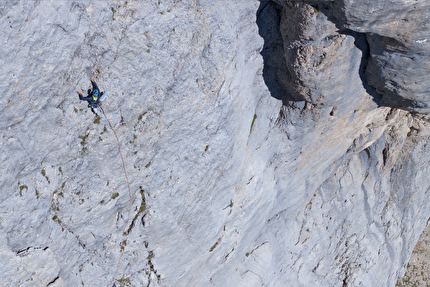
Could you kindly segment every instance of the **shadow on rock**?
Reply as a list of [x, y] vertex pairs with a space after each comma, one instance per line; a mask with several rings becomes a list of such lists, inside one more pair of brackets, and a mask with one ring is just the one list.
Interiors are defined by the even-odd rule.
[[[378, 106], [382, 106], [403, 109], [412, 112], [423, 112], [427, 113], [429, 110], [425, 96], [420, 96], [420, 90], [414, 86], [420, 81], [416, 79], [414, 85], [407, 85], [414, 81], [414, 78], [421, 79], [415, 76], [413, 71], [420, 68], [420, 64], [413, 63], [410, 59], [415, 59], [417, 56], [396, 39], [372, 33], [361, 33], [347, 28], [350, 24], [341, 5], [333, 5], [319, 1], [308, 1], [315, 9], [323, 13], [338, 29], [338, 33], [354, 37], [355, 41], [355, 45], [362, 53], [362, 57], [359, 71], [359, 75], [365, 90], [373, 99]], [[415, 87], [415, 91], [411, 90], [407, 91], [409, 87]], [[427, 62], [424, 58], [422, 62]]]
[[[289, 105], [293, 102], [302, 102], [310, 99], [306, 99], [299, 93], [295, 91], [297, 87], [293, 87], [294, 83], [300, 83], [300, 79], [294, 78], [290, 67], [292, 59], [286, 58], [285, 41], [281, 32], [281, 18], [287, 16], [282, 14], [285, 7], [270, 0], [260, 0], [260, 5], [257, 14], [257, 24], [259, 28], [259, 34], [264, 40], [264, 45], [261, 54], [264, 60], [263, 75], [265, 83], [273, 97], [282, 101], [284, 105]], [[362, 53], [359, 70], [359, 76], [363, 86], [367, 93], [372, 96], [376, 104], [380, 106], [386, 106], [407, 109], [413, 105], [412, 101], [391, 95], [384, 97], [371, 81], [369, 82], [369, 71], [367, 71], [371, 59], [370, 48], [367, 35], [345, 28], [345, 20], [341, 13], [328, 4], [314, 1], [310, 1], [315, 10], [324, 14], [330, 22], [334, 23], [338, 30], [337, 33], [352, 36], [355, 40], [355, 45]], [[371, 73], [373, 79], [377, 73]]]
[[280, 26], [282, 7], [272, 1], [262, 0], [257, 13], [257, 24], [259, 28], [259, 34], [264, 40], [264, 45], [261, 54], [264, 61], [263, 76], [265, 83], [273, 97], [282, 101], [285, 106], [290, 101], [303, 101], [305, 100], [298, 95], [293, 95], [288, 89], [288, 83], [291, 79], [291, 76], [288, 70], [287, 63], [285, 56], [284, 45], [284, 41], [281, 34]]
[[337, 31], [341, 34], [348, 35], [354, 37], [355, 41], [354, 43], [357, 48], [362, 52], [362, 56], [359, 69], [359, 75], [362, 82], [364, 88], [369, 95], [372, 96], [376, 104], [380, 105], [381, 101], [382, 95], [377, 92], [377, 90], [368, 83], [366, 71], [370, 55], [369, 45], [367, 41], [365, 33], [359, 33], [351, 30], [343, 29]]

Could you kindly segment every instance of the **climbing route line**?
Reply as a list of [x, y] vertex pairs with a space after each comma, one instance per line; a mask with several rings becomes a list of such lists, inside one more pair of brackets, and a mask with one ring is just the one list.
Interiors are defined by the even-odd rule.
[[102, 111], [105, 116], [107, 119], [111, 127], [115, 134], [117, 141], [119, 150], [121, 157], [124, 170], [124, 172], [127, 182], [128, 189], [130, 200], [130, 206], [127, 219], [126, 230], [124, 233], [124, 239], [121, 244], [121, 251], [119, 260], [113, 277], [110, 286], [114, 286], [114, 282], [121, 263], [124, 251], [126, 245], [126, 241], [128, 234], [128, 228], [127, 230], [129, 224], [132, 207], [132, 200], [130, 187], [129, 180], [123, 155], [118, 135], [116, 130], [106, 110], [102, 101], [101, 100], [102, 106]]

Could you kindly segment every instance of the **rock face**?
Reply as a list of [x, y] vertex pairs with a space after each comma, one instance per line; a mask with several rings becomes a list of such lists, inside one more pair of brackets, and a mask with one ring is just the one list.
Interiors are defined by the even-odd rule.
[[402, 279], [397, 282], [396, 287], [422, 286], [427, 285], [430, 279], [429, 265], [430, 253], [429, 245], [430, 233], [430, 226], [427, 226], [424, 230], [420, 237], [418, 242], [414, 249], [409, 261], [406, 272]]
[[[11, 1], [0, 5], [2, 71], [0, 75], [3, 90], [0, 113], [1, 164], [0, 177], [0, 271], [6, 286], [286, 286], [392, 286], [403, 274], [409, 257], [429, 217], [429, 128], [427, 113], [426, 65], [428, 44], [426, 40], [425, 1], [371, 1], [276, 1], [160, 1], [101, 1], [45, 2]], [[75, 93], [90, 88], [90, 75], [107, 94], [103, 117], [95, 117]], [[108, 122], [108, 116], [117, 131], [130, 184], [130, 195], [115, 135]]]
[[[352, 40], [351, 35], [355, 40], [355, 46], [362, 51], [360, 75], [363, 85], [379, 105], [405, 109], [414, 112], [429, 113], [429, 84], [426, 78], [429, 73], [429, 57], [430, 45], [427, 41], [430, 36], [430, 19], [428, 13], [430, 5], [427, 1], [358, 1], [354, 0], [336, 1], [312, 1], [277, 0], [281, 24], [280, 34], [284, 41], [283, 45], [288, 72], [278, 78], [286, 87], [286, 94], [295, 100], [302, 99], [313, 102], [333, 104], [324, 93], [331, 91], [326, 87], [331, 84], [335, 86], [346, 77], [350, 78], [351, 74], [343, 75], [340, 71], [339, 63], [345, 63], [345, 59], [351, 60], [357, 63], [355, 49], [343, 50], [351, 45], [343, 41]], [[337, 98], [336, 93], [330, 93], [333, 98]], [[266, 1], [261, 3], [274, 3]]]

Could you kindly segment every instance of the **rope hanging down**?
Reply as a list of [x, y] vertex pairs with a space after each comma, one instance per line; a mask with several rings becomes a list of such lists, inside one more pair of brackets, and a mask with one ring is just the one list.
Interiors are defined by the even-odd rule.
[[[131, 213], [132, 207], [132, 200], [130, 186], [128, 176], [124, 159], [119, 139], [117, 132], [104, 106], [103, 101], [101, 101], [102, 105], [102, 111], [103, 113], [106, 117], [111, 127], [115, 134], [117, 141], [123, 165], [125, 175], [127, 182], [128, 189], [130, 200], [130, 208], [128, 214], [127, 222], [126, 227], [128, 228]], [[128, 234], [127, 228], [124, 234], [124, 239], [121, 244], [121, 251], [119, 260], [113, 277], [110, 286], [112, 287], [114, 284], [115, 279], [121, 263], [124, 251], [126, 245], [126, 241]]]

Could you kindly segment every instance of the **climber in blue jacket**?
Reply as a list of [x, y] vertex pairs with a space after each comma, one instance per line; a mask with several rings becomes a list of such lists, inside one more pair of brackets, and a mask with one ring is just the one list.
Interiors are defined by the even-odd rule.
[[80, 101], [81, 100], [88, 101], [88, 105], [91, 109], [94, 114], [98, 115], [98, 111], [97, 108], [100, 103], [105, 99], [107, 94], [103, 92], [100, 92], [99, 88], [98, 87], [93, 78], [91, 76], [90, 80], [92, 84], [92, 91], [90, 88], [88, 91], [88, 96], [84, 98], [82, 92], [78, 91]]

